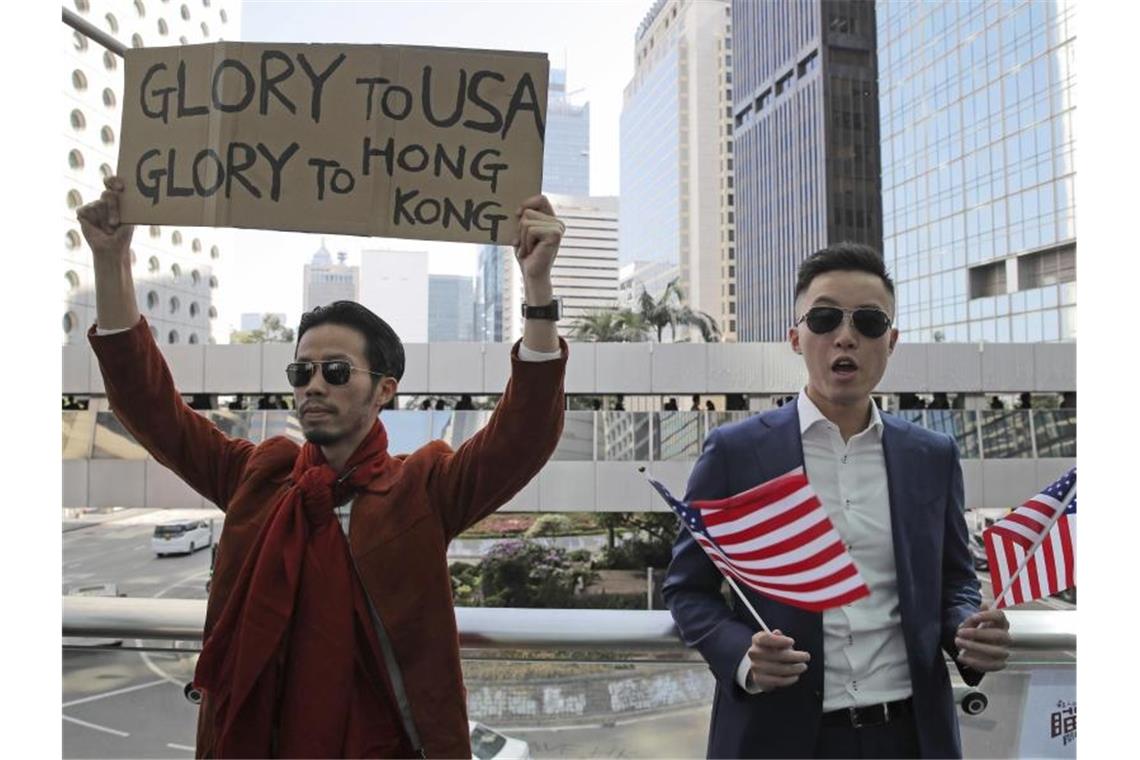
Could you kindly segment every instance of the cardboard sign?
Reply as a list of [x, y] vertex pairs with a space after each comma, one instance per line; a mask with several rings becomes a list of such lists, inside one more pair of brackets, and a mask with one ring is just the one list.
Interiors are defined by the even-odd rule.
[[119, 174], [127, 184], [122, 217], [126, 223], [255, 228], [469, 242], [510, 244], [516, 230], [514, 213], [525, 199], [540, 192], [549, 65], [545, 54], [384, 45], [262, 44], [222, 42], [213, 44], [127, 50]]

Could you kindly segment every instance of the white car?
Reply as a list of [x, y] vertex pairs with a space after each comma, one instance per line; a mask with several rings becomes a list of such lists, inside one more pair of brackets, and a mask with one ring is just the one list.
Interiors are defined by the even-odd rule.
[[175, 553], [190, 554], [198, 550], [212, 545], [212, 529], [209, 523], [203, 520], [180, 520], [160, 524], [155, 527], [152, 539], [152, 548], [158, 556]]
[[530, 760], [529, 745], [525, 741], [508, 737], [491, 729], [479, 722], [469, 721], [472, 756], [475, 760]]

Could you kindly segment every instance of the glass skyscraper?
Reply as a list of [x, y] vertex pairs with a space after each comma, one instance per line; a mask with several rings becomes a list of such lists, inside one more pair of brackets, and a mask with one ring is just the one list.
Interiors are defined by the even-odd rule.
[[542, 190], [547, 194], [560, 194], [584, 196], [589, 194], [589, 104], [575, 105], [570, 102], [566, 90], [566, 74], [564, 70], [552, 69], [550, 73], [544, 153]]
[[731, 106], [732, 68], [732, 8], [728, 0], [658, 0], [650, 8], [634, 37], [635, 74], [625, 88], [620, 125], [620, 172], [619, 263], [643, 269], [655, 264], [674, 265], [688, 306], [712, 316], [720, 326], [723, 340], [736, 339], [735, 266], [733, 242]]
[[1076, 339], [1076, 250], [1073, 131], [1075, 34], [1072, 3], [1047, 0], [966, 3], [953, 1], [916, 3], [878, 2], [877, 15], [880, 75], [884, 256], [897, 284], [898, 325], [907, 341], [1024, 342]]

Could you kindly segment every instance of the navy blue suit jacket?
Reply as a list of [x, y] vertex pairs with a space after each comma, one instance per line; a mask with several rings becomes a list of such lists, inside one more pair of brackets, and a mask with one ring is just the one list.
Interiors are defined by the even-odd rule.
[[[912, 686], [915, 717], [923, 757], [961, 757], [961, 745], [944, 650], [955, 657], [954, 633], [961, 622], [980, 607], [980, 587], [972, 566], [964, 514], [964, 488], [956, 444], [951, 438], [884, 413], [882, 439], [886, 467], [901, 619]], [[721, 593], [722, 576], [684, 528], [680, 530], [662, 592], [686, 645], [699, 650], [717, 679], [708, 743], [708, 757], [810, 757], [814, 752], [822, 709], [824, 674], [822, 614], [800, 610], [745, 590], [751, 603], [769, 627], [795, 639], [795, 648], [811, 653], [809, 668], [793, 686], [751, 696], [736, 684], [736, 670], [759, 626], [734, 594], [730, 607]], [[728, 497], [803, 465], [803, 451], [795, 403], [711, 431], [689, 479], [685, 501]], [[982, 673], [960, 666], [963, 677], [970, 686], [980, 681]]]

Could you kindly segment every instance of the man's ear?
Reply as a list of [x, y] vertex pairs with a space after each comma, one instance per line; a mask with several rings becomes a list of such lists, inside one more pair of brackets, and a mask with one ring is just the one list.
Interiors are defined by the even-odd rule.
[[897, 343], [900, 334], [898, 328], [892, 328], [891, 331], [889, 345], [889, 353], [893, 353], [893, 351]]
[[788, 339], [794, 352], [798, 354], [802, 354], [799, 337], [798, 328], [794, 326], [788, 328]]
[[398, 382], [394, 377], [388, 376], [384, 376], [376, 386], [373, 398], [373, 403], [378, 410], [383, 408], [396, 396], [398, 388]]

